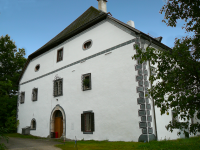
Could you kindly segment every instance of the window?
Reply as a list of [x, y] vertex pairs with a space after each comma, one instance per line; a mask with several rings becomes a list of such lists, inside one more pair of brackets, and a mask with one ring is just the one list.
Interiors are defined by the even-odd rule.
[[36, 88], [35, 87], [32, 91], [32, 101], [37, 101], [38, 93], [38, 89]]
[[21, 92], [20, 102], [21, 104], [24, 103], [25, 99], [25, 92]]
[[84, 111], [82, 115], [81, 113], [81, 132], [82, 130], [84, 134], [93, 134], [94, 130], [94, 113], [91, 111], [86, 111], [85, 113]]
[[83, 91], [90, 90], [91, 90], [91, 73], [86, 74], [82, 75], [82, 87]]
[[34, 119], [32, 119], [31, 124], [31, 130], [36, 130], [36, 120]]
[[150, 68], [151, 74], [152, 76], [156, 75], [156, 68], [152, 66]]
[[194, 124], [194, 118], [195, 117], [191, 118], [191, 124]]
[[[175, 112], [173, 111], [172, 111], [172, 125], [173, 125], [177, 124], [175, 123], [178, 122], [178, 116], [175, 116]], [[178, 114], [177, 113], [177, 115], [178, 115]]]
[[36, 73], [40, 68], [40, 65], [38, 65], [40, 64], [36, 65], [35, 70]]
[[63, 95], [63, 89], [62, 91], [63, 87], [63, 79], [57, 79], [59, 80], [54, 80], [54, 97]]
[[57, 62], [61, 61], [62, 59], [63, 61], [63, 48], [57, 51]]
[[82, 45], [83, 50], [85, 50], [89, 49], [92, 45], [92, 40], [87, 40], [89, 41], [84, 42], [83, 47]]

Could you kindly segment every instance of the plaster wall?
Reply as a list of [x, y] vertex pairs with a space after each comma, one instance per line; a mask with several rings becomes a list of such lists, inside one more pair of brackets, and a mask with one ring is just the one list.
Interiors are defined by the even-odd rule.
[[[21, 133], [21, 127], [30, 126], [31, 120], [35, 117], [37, 126], [35, 130], [31, 130], [31, 134], [43, 137], [47, 137], [50, 132], [50, 116], [53, 109], [58, 104], [64, 109], [66, 116], [66, 137], [73, 140], [76, 135], [78, 140], [84, 139], [89, 140], [132, 141], [138, 141], [139, 137], [142, 133], [138, 123], [141, 122], [141, 117], [138, 116], [138, 110], [140, 110], [140, 106], [137, 102], [138, 94], [135, 89], [138, 87], [138, 82], [136, 82], [136, 76], [138, 73], [135, 69], [136, 61], [131, 58], [135, 53], [133, 49], [133, 43], [132, 43], [116, 49], [107, 55], [102, 54], [86, 61], [61, 70], [30, 82], [20, 85], [20, 91], [25, 91], [25, 104], [19, 104], [18, 118], [20, 122], [18, 129], [18, 133]], [[77, 35], [45, 53], [32, 60], [29, 64], [20, 82], [22, 83], [53, 71], [76, 61], [84, 58], [134, 38], [134, 36], [122, 30], [117, 26], [108, 21], [102, 21], [96, 25]], [[157, 107], [155, 111], [158, 139], [166, 137], [167, 138], [173, 139], [177, 137], [175, 132], [171, 133], [164, 128], [171, 118], [170, 116], [160, 116], [160, 112]], [[81, 131], [81, 115], [83, 111], [91, 110], [94, 112], [95, 122], [95, 131], [91, 134], [84, 134]], [[53, 81], [56, 75], [63, 79], [63, 96], [55, 97], [53, 95]], [[87, 73], [91, 73], [92, 86], [92, 90], [82, 91], [81, 86], [81, 76]], [[82, 44], [91, 38], [93, 42], [92, 48], [84, 51], [82, 48]], [[31, 99], [31, 95], [33, 87], [38, 88], [38, 101], [33, 102]], [[57, 63], [56, 60], [57, 54], [57, 50], [64, 47], [63, 60]], [[153, 105], [153, 101], [150, 99], [151, 108], [150, 113], [152, 120], [153, 134], [155, 134], [155, 129]], [[40, 70], [36, 73], [34, 69], [37, 64], [40, 64]], [[146, 48], [149, 43], [147, 41], [142, 41]], [[147, 69], [150, 73], [149, 66], [147, 63]]]
[[[169, 113], [169, 115], [165, 114], [161, 115], [160, 108], [159, 109], [156, 105], [155, 107], [155, 114], [156, 118], [157, 134], [157, 140], [172, 139], [176, 139], [181, 137], [176, 134], [179, 132], [179, 129], [174, 129], [174, 131], [172, 132], [169, 131], [164, 127], [167, 126], [172, 119], [172, 113], [170, 108]], [[150, 46], [158, 50], [162, 50], [162, 49], [154, 44], [153, 44]], [[152, 84], [154, 85], [160, 81], [162, 80], [157, 80]], [[152, 66], [156, 68], [157, 68], [157, 64], [154, 65], [150, 64]], [[155, 99], [154, 102], [155, 104]], [[152, 98], [151, 99], [152, 101]]]
[[[65, 110], [66, 118], [66, 137], [72, 139], [76, 136], [79, 140], [84, 138], [86, 140], [94, 139], [95, 140], [107, 140], [118, 141], [122, 140], [127, 141], [137, 141], [141, 131], [138, 124], [140, 120], [138, 113], [139, 105], [137, 105], [137, 97], [135, 81], [135, 76], [136, 74], [134, 70], [134, 60], [131, 59], [130, 54], [135, 53], [132, 49], [132, 43], [120, 49], [115, 51], [108, 55], [102, 55], [82, 63], [76, 65], [72, 68], [65, 69], [53, 74], [21, 86], [21, 90], [26, 92], [24, 104], [20, 104], [19, 109], [19, 116], [20, 124], [18, 133], [22, 127], [30, 125], [30, 121], [35, 118], [37, 123], [37, 127], [36, 131], [31, 131], [31, 134], [45, 137], [49, 135], [49, 122], [51, 110], [58, 104]], [[81, 115], [83, 111], [93, 110], [95, 117], [95, 132], [92, 134], [83, 134], [81, 131]], [[63, 96], [53, 98], [53, 80], [56, 74], [63, 79]], [[92, 73], [92, 90], [86, 91], [81, 91], [81, 75], [87, 73]], [[38, 95], [38, 101], [34, 102], [31, 101], [31, 92], [33, 87], [37, 87], [39, 92]], [[76, 70], [73, 73], [72, 70]]]
[[[64, 109], [66, 116], [66, 137], [73, 140], [76, 135], [78, 140], [84, 139], [88, 140], [92, 139], [97, 140], [124, 141], [138, 141], [138, 138], [141, 134], [141, 129], [139, 129], [139, 121], [141, 120], [138, 114], [139, 106], [137, 103], [138, 93], [136, 93], [136, 88], [137, 84], [136, 80], [135, 61], [131, 57], [135, 52], [133, 49], [133, 43], [132, 43], [115, 50], [111, 53], [107, 55], [103, 54], [90, 59], [83, 63], [77, 64], [20, 86], [20, 91], [25, 91], [25, 104], [19, 104], [18, 118], [20, 122], [18, 129], [18, 133], [21, 133], [21, 127], [30, 126], [32, 118], [36, 119], [37, 126], [35, 131], [31, 131], [31, 134], [44, 137], [48, 137], [50, 130], [50, 114], [54, 107], [58, 104]], [[85, 32], [67, 41], [55, 48], [31, 61], [21, 81], [21, 83], [49, 72], [68, 64], [91, 55], [98, 52], [119, 44], [134, 38], [132, 35], [128, 34], [110, 23], [104, 21]], [[81, 131], [81, 115], [83, 111], [93, 110], [95, 118], [95, 131], [91, 134], [84, 134]], [[57, 97], [53, 97], [53, 81], [56, 75], [63, 78], [63, 96]], [[92, 90], [82, 91], [81, 86], [81, 74], [91, 73], [92, 86]], [[64, 56], [63, 61], [56, 63], [56, 57], [57, 51], [60, 47], [64, 47]], [[82, 43], [89, 39], [93, 39], [93, 44], [91, 48], [85, 51], [82, 50]], [[34, 87], [38, 88], [38, 101], [32, 102], [31, 97], [32, 90]], [[34, 67], [38, 64], [42, 65], [38, 72], [34, 72]]]
[[[20, 83], [22, 83], [29, 80], [40, 76], [45, 74], [46, 73], [53, 71], [71, 63], [89, 56], [106, 49], [119, 44], [127, 41], [134, 38], [134, 37], [121, 30], [117, 27], [107, 21], [103, 21], [73, 37], [52, 49], [33, 59], [29, 64], [29, 65], [24, 73]], [[91, 38], [93, 42], [93, 44], [91, 48], [87, 50], [83, 50], [82, 47], [83, 43]], [[63, 53], [63, 60], [59, 62], [55, 62], [57, 61], [57, 52], [60, 48], [64, 48]], [[40, 70], [37, 72], [35, 72], [35, 66], [40, 63]]]

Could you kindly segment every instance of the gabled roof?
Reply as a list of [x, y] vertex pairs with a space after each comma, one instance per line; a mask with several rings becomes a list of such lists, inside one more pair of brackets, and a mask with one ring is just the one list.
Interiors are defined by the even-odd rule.
[[66, 40], [70, 38], [74, 35], [79, 33], [80, 31], [77, 33], [78, 30], [82, 27], [88, 23], [92, 21], [95, 21], [95, 19], [101, 19], [101, 17], [105, 16], [106, 18], [107, 14], [103, 12], [98, 10], [92, 6], [88, 9], [79, 17], [62, 31], [52, 39], [43, 46], [36, 51], [30, 55], [28, 56], [31, 58], [33, 58], [39, 54], [43, 53], [60, 44]]
[[18, 84], [29, 63], [32, 59], [53, 48], [67, 40], [79, 33], [94, 25], [103, 20], [107, 18], [108, 18], [125, 27], [140, 35], [141, 37], [145, 39], [150, 40], [155, 44], [165, 49], [170, 49], [170, 48], [163, 44], [158, 40], [157, 40], [146, 34], [124, 23], [108, 15], [108, 13], [105, 13], [99, 10], [98, 10], [92, 6], [88, 9], [79, 17], [67, 27], [52, 39], [43, 46], [36, 51], [30, 55], [29, 55], [26, 63], [19, 78], [18, 82]]

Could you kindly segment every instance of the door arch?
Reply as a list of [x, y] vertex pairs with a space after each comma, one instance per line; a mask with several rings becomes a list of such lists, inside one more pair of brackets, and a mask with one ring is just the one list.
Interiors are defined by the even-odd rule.
[[[62, 131], [58, 131], [61, 133], [60, 136], [60, 138], [64, 138], [66, 135], [66, 117], [64, 109], [59, 105], [56, 105], [53, 109], [51, 113], [50, 120], [50, 134], [48, 135], [51, 135], [51, 132], [55, 132], [55, 129], [56, 128], [57, 128], [56, 130], [59, 130], [59, 128], [61, 128]], [[60, 127], [59, 126], [58, 124], [59, 124], [60, 121]]]

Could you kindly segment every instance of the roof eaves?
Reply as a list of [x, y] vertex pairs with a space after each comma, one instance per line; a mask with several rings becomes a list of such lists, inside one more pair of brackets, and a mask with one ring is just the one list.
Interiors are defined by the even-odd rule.
[[164, 44], [160, 42], [152, 37], [136, 29], [132, 27], [127, 24], [125, 24], [125, 23], [120, 21], [113, 17], [109, 16], [107, 17], [118, 23], [133, 31], [137, 34], [140, 34], [143, 38], [147, 40], [151, 39], [153, 43], [161, 47], [161, 48], [168, 49], [172, 49], [170, 48]]
[[20, 81], [29, 63], [31, 59], [30, 58], [29, 56], [25, 64], [24, 65], [24, 66], [20, 75], [18, 79], [17, 83], [18, 85]]
[[85, 24], [74, 30], [65, 36], [55, 41], [54, 44], [51, 45], [46, 47], [43, 49], [41, 49], [41, 48], [36, 51], [30, 55], [29, 56], [27, 60], [27, 61], [24, 66], [21, 74], [18, 80], [18, 84], [20, 82], [21, 78], [27, 67], [30, 61], [31, 60], [41, 54], [44, 53], [50, 49], [60, 44], [68, 39], [81, 32], [93, 25], [99, 22], [104, 19], [109, 15], [105, 13], [102, 13], [101, 15], [88, 22]]
[[30, 55], [31, 59], [32, 59], [43, 53], [56, 46], [62, 43], [68, 39], [79, 33], [83, 31], [89, 27], [97, 23], [101, 20], [105, 19], [107, 16], [107, 14], [103, 13], [101, 15], [96, 18], [94, 18], [94, 19], [79, 27], [66, 35], [60, 38], [55, 41], [54, 42], [54, 43], [49, 46], [47, 46], [42, 49], [40, 49], [36, 51]]

